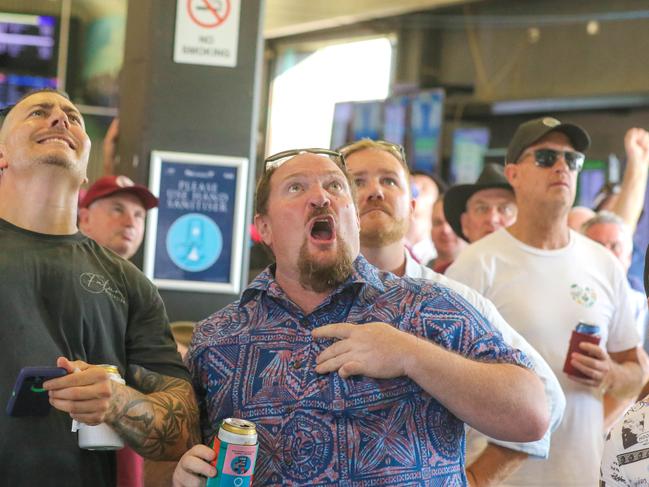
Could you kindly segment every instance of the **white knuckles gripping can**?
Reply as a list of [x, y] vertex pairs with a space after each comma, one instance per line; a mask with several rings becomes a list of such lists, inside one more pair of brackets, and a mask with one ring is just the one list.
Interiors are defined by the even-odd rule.
[[255, 424], [246, 420], [234, 418], [226, 418], [222, 422], [217, 435], [214, 439], [212, 447], [218, 455], [212, 465], [217, 469], [217, 476], [208, 479], [206, 487], [251, 487], [253, 474], [258, 448], [257, 434]]

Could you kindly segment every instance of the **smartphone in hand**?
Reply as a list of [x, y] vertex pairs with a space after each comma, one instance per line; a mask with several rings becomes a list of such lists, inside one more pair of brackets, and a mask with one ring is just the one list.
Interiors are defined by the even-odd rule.
[[23, 367], [17, 378], [10, 398], [6, 408], [7, 414], [11, 416], [44, 416], [48, 414], [50, 407], [48, 392], [43, 389], [43, 382], [55, 378], [64, 376], [68, 373], [64, 368], [56, 367]]

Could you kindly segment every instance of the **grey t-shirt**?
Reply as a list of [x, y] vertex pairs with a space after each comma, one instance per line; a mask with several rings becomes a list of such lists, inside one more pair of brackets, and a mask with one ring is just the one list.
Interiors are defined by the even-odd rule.
[[[128, 366], [135, 364], [158, 373], [188, 380], [188, 374], [176, 350], [163, 303], [155, 287], [136, 267], [79, 233], [68, 236], [46, 235], [24, 230], [0, 219], [0, 341], [2, 348], [0, 355], [0, 408], [6, 406], [16, 377], [23, 366], [54, 366], [59, 356], [95, 364], [112, 364], [118, 366], [128, 385], [132, 380]], [[0, 418], [0, 480], [8, 485], [88, 486], [115, 486], [114, 453], [79, 450], [76, 434], [70, 432], [71, 422], [70, 416], [53, 408], [47, 417], [9, 417], [3, 411]]]

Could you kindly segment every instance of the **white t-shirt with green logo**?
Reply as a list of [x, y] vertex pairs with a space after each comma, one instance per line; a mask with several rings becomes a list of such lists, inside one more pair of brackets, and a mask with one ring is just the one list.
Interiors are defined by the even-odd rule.
[[548, 460], [529, 459], [503, 484], [515, 486], [597, 486], [603, 442], [603, 416], [602, 393], [598, 389], [582, 385], [570, 379], [562, 370], [572, 331], [580, 321], [600, 326], [601, 344], [610, 352], [619, 352], [633, 348], [640, 343], [630, 300], [631, 291], [621, 266], [604, 247], [571, 230], [569, 244], [562, 249], [548, 251], [528, 246], [514, 238], [504, 228], [465, 248], [445, 275], [472, 287], [492, 301], [506, 321], [528, 341], [544, 358], [558, 378], [566, 396], [567, 404], [562, 423], [552, 435], [550, 453]]

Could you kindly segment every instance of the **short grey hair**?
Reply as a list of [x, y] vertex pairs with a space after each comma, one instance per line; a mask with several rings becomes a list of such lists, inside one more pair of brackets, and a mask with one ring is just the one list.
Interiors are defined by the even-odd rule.
[[619, 216], [611, 211], [601, 210], [595, 216], [583, 223], [580, 229], [580, 232], [585, 235], [588, 230], [593, 226], [599, 224], [613, 224], [618, 226], [622, 230], [624, 237], [629, 249], [633, 249], [633, 236], [627, 223]]

